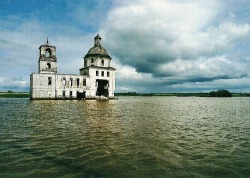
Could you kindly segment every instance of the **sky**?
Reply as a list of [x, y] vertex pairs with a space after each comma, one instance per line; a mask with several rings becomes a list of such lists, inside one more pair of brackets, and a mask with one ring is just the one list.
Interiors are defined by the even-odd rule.
[[6, 0], [0, 2], [0, 91], [29, 91], [29, 78], [31, 73], [38, 71], [39, 46], [45, 43], [48, 37], [50, 43], [57, 47], [58, 74], [79, 74], [79, 69], [83, 67], [83, 58], [94, 44], [94, 38], [98, 33], [102, 38], [101, 44], [112, 58], [112, 66], [116, 68], [116, 92], [136, 92], [151, 93], [158, 92], [162, 93], [181, 92], [207, 92], [219, 89], [226, 89], [232, 92], [250, 92], [250, 0], [161, 0], [75, 0], [71, 1], [67, 0]]

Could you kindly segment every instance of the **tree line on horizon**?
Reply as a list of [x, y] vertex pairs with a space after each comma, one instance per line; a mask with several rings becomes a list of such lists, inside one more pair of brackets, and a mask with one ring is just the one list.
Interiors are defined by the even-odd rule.
[[[146, 93], [128, 92], [119, 92], [115, 93], [115, 96], [169, 96], [186, 97], [190, 96], [197, 97], [250, 97], [250, 93], [232, 93], [227, 90], [223, 89], [219, 89], [219, 90], [206, 93], [166, 93]], [[30, 93], [28, 92], [14, 92], [9, 90], [8, 92], [0, 92], [0, 98], [28, 98], [30, 97]]]
[[184, 97], [188, 96], [203, 97], [233, 97], [231, 96], [240, 97], [249, 97], [250, 95], [250, 93], [232, 93], [227, 90], [223, 89], [220, 89], [216, 91], [212, 91], [207, 93], [200, 93], [202, 92], [196, 93], [146, 93], [128, 92], [119, 92], [115, 93], [115, 96], [173, 96]]

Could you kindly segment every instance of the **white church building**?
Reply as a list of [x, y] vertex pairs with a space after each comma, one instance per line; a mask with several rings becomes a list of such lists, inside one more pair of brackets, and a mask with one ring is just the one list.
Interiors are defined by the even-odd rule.
[[115, 84], [115, 68], [111, 67], [111, 58], [105, 49], [101, 45], [101, 38], [98, 34], [94, 39], [94, 47], [90, 48], [90, 49], [84, 58], [84, 66], [80, 70], [80, 75], [70, 74], [57, 74], [57, 66], [56, 47], [51, 45], [47, 39], [46, 44], [39, 46], [38, 73], [32, 73], [30, 76], [30, 98], [33, 99], [90, 99], [107, 98], [112, 99], [114, 98]]

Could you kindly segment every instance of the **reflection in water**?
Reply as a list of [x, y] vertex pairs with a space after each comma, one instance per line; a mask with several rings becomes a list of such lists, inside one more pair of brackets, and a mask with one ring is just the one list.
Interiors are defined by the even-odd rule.
[[0, 106], [1, 117], [0, 134], [1, 141], [0, 148], [0, 177], [31, 177], [35, 176], [46, 177], [58, 177], [62, 176], [71, 177], [207, 177], [247, 177], [250, 173], [249, 149], [250, 127], [250, 98], [230, 98], [158, 97], [122, 97], [118, 100], [102, 101], [75, 101], [65, 100], [55, 101], [51, 100], [31, 101], [27, 99], [1, 99]]

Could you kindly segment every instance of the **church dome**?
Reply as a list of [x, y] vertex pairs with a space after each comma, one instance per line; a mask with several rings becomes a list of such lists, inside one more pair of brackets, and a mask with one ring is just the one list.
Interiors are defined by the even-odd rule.
[[86, 55], [85, 57], [96, 56], [107, 57], [111, 58], [110, 57], [105, 48], [102, 47], [100, 41], [101, 41], [101, 37], [98, 35], [93, 39], [95, 40], [94, 45], [94, 47], [90, 48], [90, 49]]

